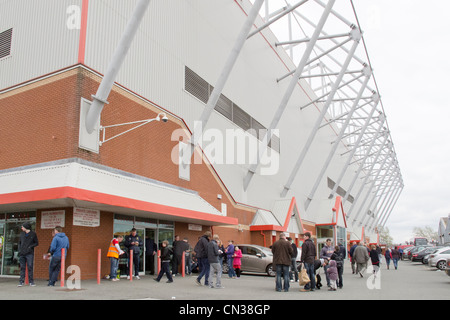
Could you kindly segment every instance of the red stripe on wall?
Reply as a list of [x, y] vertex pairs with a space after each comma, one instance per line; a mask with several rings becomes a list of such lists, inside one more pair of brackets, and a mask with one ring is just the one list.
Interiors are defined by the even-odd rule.
[[225, 224], [238, 225], [238, 219], [230, 217], [211, 214], [182, 208], [168, 206], [139, 200], [108, 194], [82, 189], [71, 187], [58, 187], [53, 188], [5, 194], [0, 194], [0, 204], [7, 204], [49, 200], [69, 198], [78, 200], [87, 201], [114, 206], [133, 209], [164, 214], [176, 217], [182, 217], [197, 220], [201, 220]]
[[81, 22], [80, 35], [79, 44], [78, 59], [78, 63], [83, 63], [84, 65], [86, 44], [87, 28], [88, 12], [89, 0], [82, 0]]

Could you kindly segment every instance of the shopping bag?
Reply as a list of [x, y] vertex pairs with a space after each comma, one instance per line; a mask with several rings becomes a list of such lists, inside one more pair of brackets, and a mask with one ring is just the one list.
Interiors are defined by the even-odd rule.
[[299, 276], [299, 285], [302, 286], [303, 286], [309, 283], [310, 281], [309, 277], [305, 268], [304, 268], [300, 271]]

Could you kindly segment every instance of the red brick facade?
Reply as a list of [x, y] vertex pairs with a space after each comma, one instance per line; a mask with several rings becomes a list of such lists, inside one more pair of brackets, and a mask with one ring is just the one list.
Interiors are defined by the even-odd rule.
[[[201, 197], [221, 212], [221, 203], [227, 204], [227, 215], [238, 219], [242, 226], [213, 227], [212, 231], [220, 235], [225, 242], [231, 238], [238, 243], [259, 243], [259, 236], [253, 236], [247, 229], [256, 211], [235, 203], [212, 167], [205, 162], [191, 166], [191, 181], [182, 180], [178, 176], [178, 166], [171, 161], [172, 148], [177, 147], [178, 141], [171, 141], [172, 132], [177, 129], [187, 129], [182, 121], [168, 114], [169, 122], [145, 126], [106, 143], [101, 148], [99, 154], [80, 149], [78, 145], [80, 104], [81, 98], [91, 100], [91, 95], [95, 93], [101, 79], [93, 73], [80, 67], [23, 86], [0, 95], [0, 107], [4, 116], [0, 119], [0, 127], [5, 134], [0, 134], [0, 170], [10, 168], [70, 158], [79, 158], [149, 178], [197, 191]], [[63, 208], [66, 212], [66, 224], [64, 231], [70, 239], [71, 248], [68, 254], [66, 265], [75, 264], [81, 267], [82, 278], [96, 278], [97, 249], [102, 248], [102, 274], [108, 274], [109, 262], [106, 258], [106, 250], [113, 235], [113, 213], [102, 211], [100, 227], [95, 228], [72, 226], [72, 208]], [[108, 98], [109, 104], [103, 109], [101, 121], [102, 125], [106, 125], [153, 118], [160, 112], [154, 105], [124, 90], [115, 87]], [[37, 210], [36, 227], [40, 243], [36, 251], [35, 278], [48, 278], [48, 261], [42, 260], [42, 255], [47, 252], [51, 241], [51, 229], [40, 230], [40, 214], [41, 210]], [[183, 237], [187, 236], [191, 244], [195, 245], [198, 237], [210, 227], [204, 227], [202, 232], [188, 230], [187, 223], [175, 223], [175, 233]], [[107, 133], [112, 135], [116, 132], [112, 129]], [[222, 194], [222, 199], [217, 199], [218, 194]], [[129, 129], [124, 127], [119, 130]]]

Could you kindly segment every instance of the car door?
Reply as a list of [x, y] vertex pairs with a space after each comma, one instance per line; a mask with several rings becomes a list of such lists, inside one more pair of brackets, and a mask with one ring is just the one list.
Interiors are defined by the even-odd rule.
[[264, 262], [262, 258], [264, 255], [261, 250], [255, 247], [249, 246], [247, 247], [246, 262], [247, 271], [256, 272], [265, 272], [265, 267]]

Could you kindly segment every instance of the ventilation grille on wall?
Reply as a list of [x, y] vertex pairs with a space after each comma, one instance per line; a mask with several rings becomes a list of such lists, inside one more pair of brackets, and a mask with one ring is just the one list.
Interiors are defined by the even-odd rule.
[[13, 28], [9, 29], [0, 33], [0, 59], [1, 59], [10, 55], [11, 53], [12, 33], [12, 29]]
[[[254, 135], [260, 140], [264, 138], [266, 128], [253, 118], [246, 112], [221, 93], [215, 108], [216, 111], [225, 117], [244, 130], [249, 132]], [[214, 88], [206, 81], [186, 66], [185, 69], [185, 90], [206, 104]], [[280, 139], [277, 135], [272, 135], [272, 138], [268, 146], [279, 153], [280, 151]]]
[[[345, 197], [346, 192], [343, 188], [339, 186], [336, 191], [336, 193], [342, 197]], [[328, 178], [328, 186], [331, 190], [332, 189], [334, 188], [336, 183], [332, 180], [333, 179]], [[351, 195], [349, 195], [347, 199], [350, 203], [353, 203], [354, 201], [354, 197]]]

